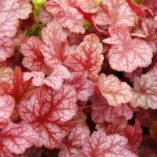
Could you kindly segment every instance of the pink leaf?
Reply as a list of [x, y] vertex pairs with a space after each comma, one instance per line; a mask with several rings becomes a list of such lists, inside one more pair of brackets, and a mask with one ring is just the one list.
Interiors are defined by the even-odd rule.
[[157, 21], [154, 20], [149, 18], [149, 19], [147, 18], [143, 20], [141, 26], [142, 24], [142, 30], [144, 34], [145, 36], [146, 34], [146, 40], [148, 43], [152, 48], [154, 53], [156, 53], [157, 49], [157, 45], [156, 47], [157, 41], [157, 34], [155, 33], [157, 28]]
[[43, 46], [44, 45], [42, 41], [35, 37], [31, 37], [29, 38], [25, 41], [22, 43], [21, 48], [20, 50], [23, 55], [24, 55], [23, 62], [22, 62], [25, 67], [32, 71], [38, 71], [47, 72], [47, 68], [46, 64], [44, 60], [44, 57], [41, 51], [41, 49]]
[[133, 116], [133, 110], [128, 106], [130, 105], [124, 104], [123, 104], [119, 106], [115, 107], [109, 106], [105, 98], [98, 96], [100, 97], [96, 97], [92, 102], [92, 118], [95, 123], [114, 122], [113, 121], [119, 117], [124, 117], [128, 120], [132, 118]]
[[153, 50], [152, 49], [144, 40], [136, 38], [132, 40], [129, 32], [126, 28], [122, 27], [116, 27], [111, 29], [110, 30], [111, 37], [104, 40], [105, 43], [111, 44], [113, 45], [110, 50], [109, 53], [109, 62], [111, 66], [114, 70], [120, 71], [131, 72], [137, 68], [138, 67], [146, 67], [150, 65], [152, 61], [153, 54]]
[[34, 72], [25, 72], [23, 77], [25, 81], [27, 81], [31, 79], [32, 79], [32, 82], [34, 86], [42, 86], [43, 85], [44, 77], [45, 77], [44, 73], [40, 72], [32, 71]]
[[28, 81], [28, 80], [32, 79], [32, 82], [34, 86], [41, 86], [45, 84], [46, 85], [49, 87], [53, 88], [51, 89], [59, 90], [62, 85], [64, 80], [67, 79], [69, 79], [71, 75], [67, 68], [63, 66], [58, 65], [54, 70], [49, 76], [45, 78], [45, 74], [41, 72], [35, 72], [37, 71], [29, 72], [25, 72], [24, 75], [24, 80]]
[[77, 99], [83, 101], [88, 101], [89, 97], [93, 95], [94, 93], [94, 83], [91, 81], [87, 79], [82, 77], [83, 76], [74, 76], [72, 80], [70, 81], [70, 85], [71, 83], [74, 87], [76, 91], [77, 95]]
[[69, 2], [71, 5], [76, 7], [76, 6], [81, 8], [81, 9], [87, 13], [92, 13], [90, 14], [94, 13], [93, 14], [98, 12], [99, 8], [99, 2], [91, 0], [69, 0], [71, 1], [68, 0], [66, 1], [70, 1]]
[[66, 67], [62, 66], [56, 66], [55, 70], [46, 78], [44, 80], [44, 84], [45, 84], [53, 89], [57, 90], [60, 89], [61, 85], [62, 86], [64, 79], [69, 79], [71, 76], [71, 74]]
[[36, 90], [36, 92], [26, 100], [21, 103], [20, 106], [20, 113], [21, 117], [23, 120], [28, 122], [38, 134], [40, 136], [39, 145], [43, 145], [48, 148], [52, 149], [53, 148], [58, 147], [64, 137], [66, 136], [67, 132], [66, 127], [67, 127], [65, 123], [66, 122], [72, 119], [75, 114], [76, 116], [77, 110], [76, 99], [76, 95], [75, 91], [72, 87], [68, 85], [64, 85], [61, 89], [55, 92], [50, 88], [43, 86]]
[[1, 139], [0, 144], [0, 156], [3, 157], [13, 157], [12, 153], [17, 154], [21, 154], [25, 152], [25, 150], [33, 146], [35, 142], [36, 143], [37, 143], [38, 137], [37, 135], [32, 129], [29, 125], [25, 124], [16, 124], [10, 123], [6, 128], [1, 131], [0, 135]]
[[84, 40], [77, 48], [75, 52], [70, 54], [65, 62], [65, 63], [69, 68], [71, 71], [78, 75], [81, 75], [85, 77], [85, 78], [87, 77], [91, 79], [95, 79], [98, 77], [98, 73], [100, 72], [103, 61], [103, 59], [104, 59], [102, 54], [103, 48], [101, 43], [100, 42], [98, 37], [94, 34], [89, 34], [91, 35], [87, 35]]
[[69, 31], [73, 32], [78, 33], [84, 34], [85, 31], [83, 27], [84, 18], [83, 18], [82, 14], [80, 14], [77, 10], [77, 9], [70, 7], [68, 7], [66, 11], [66, 12], [65, 16], [63, 16], [55, 19], [61, 24], [63, 24], [63, 27], [65, 27], [69, 29]]
[[4, 38], [0, 39], [0, 62], [2, 62], [6, 60], [8, 58], [12, 56], [13, 56], [15, 47], [14, 44], [11, 39], [7, 38]]
[[15, 105], [15, 101], [14, 98], [10, 97], [12, 96], [6, 95], [2, 95], [4, 96], [0, 96], [0, 123], [4, 123], [3, 122], [5, 123], [10, 120], [10, 118], [13, 113]]
[[48, 24], [47, 27], [42, 30], [42, 36], [44, 43], [45, 41], [45, 46], [41, 48], [41, 50], [44, 56], [45, 60], [46, 63], [50, 66], [55, 68], [56, 64], [60, 64], [63, 63], [67, 55], [67, 35], [66, 33], [60, 25], [56, 22], [52, 22]]
[[151, 108], [152, 109], [157, 109], [157, 104], [156, 106], [157, 98], [157, 80], [155, 80], [150, 76], [152, 75], [147, 74], [146, 75], [142, 75], [141, 78], [136, 78], [134, 82], [134, 84], [133, 97], [131, 101], [131, 105], [134, 107], [141, 107], [145, 109]]
[[72, 6], [64, 1], [65, 0], [56, 1], [58, 0], [54, 0], [50, 1], [46, 3], [46, 7], [47, 11], [51, 13], [54, 17], [56, 21], [60, 23], [60, 25], [62, 25], [64, 27], [69, 29], [69, 31], [77, 33], [81, 33], [83, 34], [85, 30], [84, 31], [83, 25], [84, 19], [82, 15], [82, 14], [79, 13], [77, 9]]
[[38, 17], [40, 22], [44, 24], [46, 24], [51, 21], [52, 17], [50, 13], [49, 13], [43, 8], [41, 8], [39, 13], [39, 17]]
[[29, 15], [32, 11], [32, 6], [29, 1], [30, 0], [1, 0], [0, 5], [0, 7], [1, 11], [11, 13], [13, 13], [16, 18], [19, 19], [26, 19], [30, 16]]
[[82, 147], [84, 143], [86, 138], [90, 135], [90, 132], [87, 126], [82, 124], [81, 124], [79, 125], [78, 125], [72, 130], [70, 134], [64, 142], [64, 143], [61, 147], [61, 149], [59, 153], [59, 157], [84, 157], [82, 150]]
[[117, 157], [115, 156], [124, 157], [137, 157], [137, 155], [133, 153], [129, 150], [127, 148], [127, 139], [124, 137], [117, 134], [115, 134], [107, 136], [106, 133], [101, 130], [96, 132], [96, 131], [92, 134], [90, 138], [88, 138], [84, 144], [83, 148], [83, 152], [85, 155], [85, 157], [94, 157], [92, 156], [99, 157]]
[[60, 4], [64, 3], [65, 5], [64, 0], [62, 2], [62, 0], [59, 2], [58, 0], [58, 2], [55, 0], [53, 1], [49, 1], [45, 3], [45, 5], [46, 11], [47, 11], [51, 14], [57, 16], [57, 14], [62, 14], [63, 10], [62, 7], [63, 9], [63, 5]]
[[0, 19], [0, 38], [2, 39], [4, 37], [12, 37], [16, 34], [18, 25], [18, 21], [14, 15], [13, 13], [6, 12], [2, 12], [0, 11], [1, 18]]
[[119, 25], [125, 26], [132, 27], [137, 23], [138, 19], [137, 15], [133, 12], [125, 0], [113, 0], [115, 1], [107, 0], [103, 0], [102, 3], [103, 12], [97, 15], [96, 19], [96, 23], [105, 26], [109, 25], [108, 24], [112, 26]]
[[99, 88], [101, 93], [107, 100], [109, 105], [114, 106], [118, 106], [122, 103], [126, 103], [130, 102], [130, 101], [132, 98], [132, 92], [131, 88], [127, 83], [123, 82], [120, 81], [116, 76], [112, 75], [105, 76], [105, 74], [101, 74], [99, 78], [98, 85]]

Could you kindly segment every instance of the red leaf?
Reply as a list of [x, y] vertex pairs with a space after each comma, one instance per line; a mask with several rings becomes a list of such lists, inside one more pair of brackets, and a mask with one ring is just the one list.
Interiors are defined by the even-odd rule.
[[130, 125], [124, 129], [122, 134], [128, 139], [128, 142], [130, 146], [133, 150], [134, 151], [136, 152], [139, 146], [141, 145], [142, 141], [142, 129], [140, 123], [141, 122], [137, 119], [136, 118], [135, 125], [133, 126]]
[[34, 90], [33, 89], [32, 85], [30, 81], [24, 81], [23, 76], [23, 72], [22, 72], [20, 67], [16, 67], [14, 71], [13, 82], [11, 88], [11, 90], [10, 95], [14, 97], [17, 103], [18, 103], [23, 100], [21, 99], [25, 99], [26, 96], [30, 94], [32, 94], [30, 93]]
[[18, 97], [19, 97], [23, 94], [24, 90], [23, 83], [24, 85], [23, 74], [20, 67], [16, 67], [14, 72], [13, 83], [13, 89], [12, 93], [14, 97], [18, 99]]

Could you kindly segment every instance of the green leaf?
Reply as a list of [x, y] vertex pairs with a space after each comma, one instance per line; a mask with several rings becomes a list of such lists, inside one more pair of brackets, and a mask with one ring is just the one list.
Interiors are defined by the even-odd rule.
[[46, 25], [39, 23], [35, 23], [34, 25], [33, 23], [32, 30], [29, 32], [25, 32], [24, 35], [28, 37], [33, 36], [41, 37], [41, 32], [42, 28]]
[[144, 2], [144, 0], [132, 0], [132, 2], [138, 5], [142, 5]]
[[103, 1], [101, 0], [95, 0], [96, 3], [99, 4]]
[[90, 23], [86, 20], [85, 19], [83, 26], [85, 30], [87, 30], [91, 28], [91, 27]]
[[39, 15], [39, 12], [41, 7], [45, 2], [45, 0], [32, 0], [32, 2], [34, 6], [34, 15], [37, 16]]

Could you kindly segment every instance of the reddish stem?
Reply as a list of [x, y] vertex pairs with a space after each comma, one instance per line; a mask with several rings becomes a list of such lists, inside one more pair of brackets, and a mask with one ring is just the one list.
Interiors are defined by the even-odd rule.
[[106, 36], [108, 34], [106, 32], [97, 27], [97, 26], [93, 21], [93, 17], [94, 15], [95, 17], [96, 13], [88, 13], [84, 11], [80, 8], [76, 6], [75, 8], [79, 11], [90, 24], [96, 31], [98, 33]]
[[137, 5], [132, 2], [132, 0], [127, 0], [128, 5], [130, 6], [133, 11], [137, 13], [137, 15], [142, 16], [140, 17], [145, 17], [146, 16], [146, 12], [147, 13], [153, 17], [154, 15], [151, 9], [148, 8], [143, 6], [142, 7]]
[[139, 6], [138, 6], [131, 1], [133, 0], [127, 0], [127, 2], [133, 11], [135, 11], [139, 16], [144, 17], [146, 16], [146, 14], [144, 10]]

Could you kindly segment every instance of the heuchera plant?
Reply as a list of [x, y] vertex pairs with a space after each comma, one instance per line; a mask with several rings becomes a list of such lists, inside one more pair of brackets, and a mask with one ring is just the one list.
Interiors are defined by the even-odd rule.
[[157, 157], [157, 57], [157, 0], [0, 0], [0, 157]]

